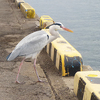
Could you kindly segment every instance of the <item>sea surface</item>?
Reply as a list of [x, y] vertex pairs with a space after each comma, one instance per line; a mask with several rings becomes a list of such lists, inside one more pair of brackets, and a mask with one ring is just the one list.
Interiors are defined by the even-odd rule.
[[40, 16], [44, 15], [48, 15], [52, 17], [55, 22], [60, 22], [64, 24], [64, 26], [74, 31], [74, 33], [64, 32], [66, 31], [60, 31], [60, 34], [74, 47], [81, 53], [83, 60], [84, 65], [89, 65], [95, 70], [100, 70], [100, 0], [25, 0], [25, 2], [29, 3], [35, 10], [38, 15]]

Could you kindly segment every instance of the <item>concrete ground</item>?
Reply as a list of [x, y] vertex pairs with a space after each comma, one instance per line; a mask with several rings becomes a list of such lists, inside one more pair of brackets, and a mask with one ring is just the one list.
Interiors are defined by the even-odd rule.
[[20, 10], [21, 9], [17, 9], [13, 0], [0, 0], [0, 100], [77, 100], [77, 97], [74, 95], [73, 90], [73, 77], [62, 77], [52, 62], [50, 58], [44, 50], [42, 50], [42, 51], [38, 57], [37, 62], [37, 70], [41, 79], [45, 81], [44, 83], [37, 82], [37, 78], [33, 67], [33, 61], [29, 59], [25, 61], [21, 70], [19, 77], [20, 82], [24, 82], [24, 84], [16, 84], [15, 81], [18, 69], [18, 67], [22, 59], [23, 58], [18, 58], [10, 62], [7, 62], [6, 59], [7, 55], [11, 52], [19, 41], [24, 37], [30, 33], [34, 32], [35, 31], [40, 29], [38, 29], [39, 23], [39, 18], [36, 14], [36, 18], [34, 19], [26, 19]]

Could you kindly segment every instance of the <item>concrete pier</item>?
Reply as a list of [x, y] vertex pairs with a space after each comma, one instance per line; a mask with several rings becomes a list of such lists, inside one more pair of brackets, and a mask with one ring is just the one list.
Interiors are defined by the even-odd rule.
[[[6, 60], [7, 55], [13, 50], [16, 45], [22, 38], [31, 33], [40, 29], [38, 28], [39, 24], [39, 18], [37, 14], [35, 19], [26, 19], [20, 10], [19, 8], [18, 10], [13, 1], [14, 0], [0, 0], [0, 44], [0, 99], [3, 100], [77, 100], [77, 97], [74, 95], [73, 90], [74, 87], [72, 86], [74, 85], [73, 80], [74, 77], [62, 77], [52, 62], [50, 58], [44, 50], [42, 50], [42, 51], [38, 57], [37, 62], [37, 70], [41, 79], [45, 81], [46, 82], [42, 83], [37, 82], [37, 78], [35, 74], [32, 61], [29, 59], [26, 60], [23, 65], [21, 70], [19, 79], [22, 83], [24, 80], [24, 84], [16, 84], [15, 81], [18, 69], [18, 67], [22, 59], [20, 58], [15, 59], [14, 61], [8, 62]], [[92, 68], [90, 67], [84, 67], [83, 66], [84, 70], [89, 70]]]

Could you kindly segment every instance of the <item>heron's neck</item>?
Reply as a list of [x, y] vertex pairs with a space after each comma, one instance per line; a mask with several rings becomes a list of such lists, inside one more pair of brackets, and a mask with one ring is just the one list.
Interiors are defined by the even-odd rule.
[[55, 28], [51, 26], [49, 29], [50, 34], [55, 37], [57, 37], [55, 38], [59, 37], [59, 33]]
[[49, 36], [49, 40], [48, 38], [47, 44], [53, 41], [54, 40], [59, 37], [59, 32], [57, 31], [52, 27], [51, 28], [50, 26], [49, 31], [51, 35]]
[[57, 38], [57, 37], [50, 35], [48, 40], [47, 43], [47, 44], [51, 42]]

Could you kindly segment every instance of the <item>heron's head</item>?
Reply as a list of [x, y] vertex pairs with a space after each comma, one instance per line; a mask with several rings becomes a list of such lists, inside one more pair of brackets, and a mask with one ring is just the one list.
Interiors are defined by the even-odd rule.
[[68, 31], [73, 33], [73, 31], [67, 28], [65, 28], [63, 24], [59, 22], [56, 22], [56, 23], [49, 25], [51, 26], [46, 27], [47, 30], [48, 28], [56, 31], [59, 30], [63, 30]]

